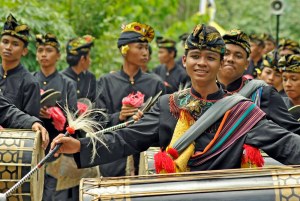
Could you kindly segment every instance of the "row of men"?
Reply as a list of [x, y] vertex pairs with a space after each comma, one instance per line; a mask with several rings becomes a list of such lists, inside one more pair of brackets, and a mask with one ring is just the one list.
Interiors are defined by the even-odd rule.
[[[79, 38], [69, 41], [67, 48], [67, 60], [70, 65], [62, 74], [57, 72], [55, 65], [59, 57], [59, 44], [55, 37], [51, 34], [37, 36], [37, 58], [41, 67], [41, 71], [35, 73], [33, 78], [20, 63], [21, 56], [26, 54], [26, 46], [28, 42], [28, 26], [18, 25], [13, 16], [9, 16], [5, 24], [1, 37], [2, 76], [0, 81], [4, 96], [20, 109], [27, 113], [42, 118], [45, 126], [53, 139], [60, 131], [53, 126], [51, 117], [46, 108], [39, 109], [37, 114], [32, 110], [38, 108], [40, 97], [39, 90], [32, 90], [40, 87], [42, 90], [53, 89], [61, 92], [62, 96], [60, 105], [67, 105], [75, 111], [77, 99], [81, 93], [86, 93], [81, 97], [89, 97], [92, 102], [96, 102], [96, 107], [106, 108], [109, 118], [107, 126], [112, 126], [123, 122], [138, 112], [138, 108], [128, 105], [122, 104], [122, 99], [131, 93], [139, 91], [144, 94], [145, 100], [161, 91], [165, 91], [165, 84], [156, 76], [142, 72], [139, 68], [147, 63], [149, 51], [148, 44], [154, 38], [154, 31], [150, 26], [138, 23], [132, 23], [125, 26], [118, 40], [118, 45], [124, 59], [123, 65], [120, 71], [102, 76], [95, 87], [90, 80], [95, 79], [92, 74], [88, 80], [85, 76], [90, 75], [87, 69], [90, 62], [89, 54], [92, 44], [92, 37], [88, 36]], [[144, 146], [139, 145], [140, 138], [148, 139], [143, 132], [148, 133], [157, 140], [158, 135], [172, 134], [181, 110], [189, 111], [193, 119], [197, 120], [214, 102], [224, 96], [237, 92], [250, 81], [243, 76], [251, 50], [248, 36], [243, 32], [236, 30], [232, 31], [223, 37], [226, 44], [226, 52], [222, 38], [210, 38], [219, 33], [211, 27], [206, 28], [212, 32], [211, 34], [205, 32], [206, 26], [198, 26], [187, 39], [185, 45], [186, 52], [183, 58], [183, 63], [192, 82], [192, 88], [176, 94], [165, 96], [160, 101], [166, 102], [161, 112], [163, 116], [158, 117], [159, 110], [146, 115], [140, 122], [146, 121], [139, 133], [139, 138], [134, 131], [125, 140], [112, 143], [108, 137], [107, 143], [115, 155], [112, 158], [111, 153], [104, 152], [99, 155], [104, 156], [100, 163], [105, 163], [134, 152], [138, 155], [139, 150], [146, 148], [154, 140], [149, 140]], [[261, 108], [266, 114], [267, 118], [273, 121], [280, 126], [294, 133], [299, 133], [299, 124], [288, 112], [278, 92], [272, 87], [264, 86], [261, 90], [259, 103]], [[118, 176], [125, 175], [126, 156], [121, 161], [108, 165], [101, 165], [101, 173], [105, 176]], [[205, 64], [195, 64], [192, 60], [201, 60], [202, 49], [212, 52], [205, 56]], [[164, 141], [160, 146], [165, 148], [170, 139], [165, 139], [166, 135], [159, 138]], [[213, 70], [206, 62], [219, 61], [220, 65], [216, 65]], [[113, 149], [118, 146], [126, 146], [127, 148], [117, 153]], [[296, 57], [292, 57], [286, 65], [291, 65], [298, 61]], [[215, 86], [210, 82], [213, 78], [216, 85], [216, 77], [221, 84]], [[203, 147], [201, 142], [196, 150], [200, 152]], [[200, 52], [189, 55], [189, 49], [193, 53], [198, 48]], [[97, 91], [90, 97], [88, 91]], [[91, 153], [86, 156], [83, 151], [82, 157], [87, 158]], [[216, 58], [215, 53], [220, 54], [221, 58]], [[191, 65], [200, 66], [193, 70]], [[209, 129], [214, 133], [216, 126]], [[121, 132], [125, 133], [129, 130], [125, 129]], [[87, 85], [80, 85], [84, 81]], [[159, 125], [164, 123], [173, 125]], [[203, 86], [208, 86], [204, 91]], [[120, 139], [121, 135], [114, 139]], [[136, 146], [135, 151], [131, 149]], [[52, 197], [55, 193], [50, 193]], [[168, 99], [170, 103], [166, 104]]]

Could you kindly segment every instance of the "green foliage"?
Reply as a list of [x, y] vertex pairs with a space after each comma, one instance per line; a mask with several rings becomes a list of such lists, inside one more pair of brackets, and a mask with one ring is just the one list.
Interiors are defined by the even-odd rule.
[[[178, 56], [184, 52], [178, 36], [185, 32], [191, 32], [194, 26], [199, 23], [207, 23], [209, 19], [208, 15], [201, 16], [197, 13], [199, 8], [199, 1], [195, 0], [117, 0], [27, 0], [0, 0], [1, 27], [8, 13], [13, 13], [17, 19], [29, 25], [32, 30], [32, 34], [52, 32], [56, 34], [61, 43], [61, 51], [62, 55], [58, 67], [61, 69], [66, 68], [65, 55], [65, 45], [70, 38], [87, 34], [93, 35], [96, 39], [91, 55], [92, 60], [91, 71], [95, 73], [97, 77], [112, 70], [119, 70], [122, 64], [122, 57], [117, 47], [117, 40], [121, 31], [120, 26], [133, 21], [137, 21], [151, 25], [155, 30], [157, 35], [161, 35], [178, 41]], [[270, 32], [275, 38], [275, 29], [276, 23], [275, 16], [272, 16], [269, 11], [269, 1], [253, 0], [249, 1], [241, 0], [216, 0], [217, 11], [215, 21], [227, 30], [234, 28], [240, 28], [247, 32]], [[297, 9], [300, 4], [298, 0], [286, 0], [285, 14], [281, 18], [281, 29], [280, 36], [295, 39], [300, 39], [300, 29]], [[35, 59], [35, 52], [34, 37], [31, 37], [32, 41], [29, 46], [29, 55], [23, 59], [24, 64], [32, 71], [39, 69]], [[157, 48], [154, 42], [152, 42], [153, 53], [150, 68], [158, 65]]]

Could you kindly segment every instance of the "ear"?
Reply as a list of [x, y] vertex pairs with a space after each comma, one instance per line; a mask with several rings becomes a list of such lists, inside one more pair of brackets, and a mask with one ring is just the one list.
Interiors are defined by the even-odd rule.
[[250, 62], [249, 63], [249, 59], [248, 58], [245, 64], [244, 69], [247, 70]]
[[26, 56], [28, 53], [28, 48], [26, 47], [23, 49], [22, 56]]
[[186, 68], [186, 55], [183, 55], [182, 59], [183, 67]]

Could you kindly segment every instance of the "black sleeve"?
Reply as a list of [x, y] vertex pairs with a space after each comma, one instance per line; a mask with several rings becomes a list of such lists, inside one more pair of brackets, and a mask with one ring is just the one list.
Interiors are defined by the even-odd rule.
[[0, 95], [0, 123], [3, 127], [10, 128], [22, 128], [31, 129], [33, 123], [36, 122], [42, 123], [41, 122], [38, 118], [29, 115], [25, 113], [20, 110], [15, 106], [9, 103], [3, 96], [4, 95]]
[[273, 122], [269, 120], [263, 119], [253, 128], [247, 133], [247, 137], [245, 143], [261, 149], [265, 152], [271, 157], [286, 165], [296, 165], [300, 164], [300, 136], [296, 134], [290, 132], [283, 128], [282, 128]]
[[121, 129], [114, 132], [105, 133], [103, 137], [103, 141], [105, 142], [106, 146], [100, 143], [97, 143], [97, 154], [95, 159], [91, 164], [92, 146], [89, 138], [80, 139], [81, 145], [80, 153], [74, 154], [75, 160], [79, 168], [82, 168], [94, 166], [111, 162], [120, 158], [144, 151], [148, 149], [151, 145], [159, 142], [159, 136], [158, 132], [160, 124], [160, 118], [159, 120], [160, 110], [158, 104], [155, 104], [149, 113], [145, 113], [144, 117], [137, 122], [130, 126], [126, 128]]
[[260, 108], [266, 113], [267, 117], [267, 119], [271, 120], [275, 123], [291, 132], [295, 133], [300, 134], [300, 122], [297, 121], [288, 111], [287, 107], [279, 93], [275, 90], [275, 88], [267, 86], [263, 88], [263, 89]]
[[76, 87], [74, 82], [68, 82], [67, 85], [67, 100], [69, 109], [73, 111], [74, 112], [78, 111], [77, 110], [77, 100]]

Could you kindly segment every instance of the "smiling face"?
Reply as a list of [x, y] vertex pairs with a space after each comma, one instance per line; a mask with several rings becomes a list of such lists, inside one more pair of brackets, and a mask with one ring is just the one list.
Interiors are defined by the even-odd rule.
[[229, 84], [237, 79], [242, 76], [244, 72], [247, 68], [249, 64], [248, 58], [247, 57], [247, 53], [243, 48], [238, 45], [232, 44], [226, 44], [226, 51], [224, 57], [224, 62], [220, 69], [218, 76], [219, 79], [220, 77], [220, 81], [224, 81]]
[[269, 67], [264, 67], [261, 73], [261, 74], [258, 75], [258, 78], [265, 81], [268, 84], [275, 87], [278, 91], [282, 90], [282, 77], [281, 73]]
[[188, 51], [187, 55], [183, 55], [183, 63], [186, 68], [187, 73], [191, 79], [192, 83], [193, 86], [204, 87], [208, 87], [216, 84], [216, 77], [220, 67], [221, 63], [222, 63], [220, 54], [209, 50], [205, 50], [193, 49]]
[[283, 86], [285, 91], [287, 95], [291, 100], [295, 100], [299, 101], [300, 99], [300, 73], [285, 72], [284, 71], [282, 75], [283, 81]]
[[28, 51], [28, 50], [25, 46], [24, 42], [21, 40], [15, 37], [8, 35], [3, 35], [1, 38], [0, 49], [0, 53], [3, 61], [8, 62], [19, 62], [21, 59], [21, 57], [26, 55]]
[[36, 56], [39, 63], [42, 68], [49, 68], [54, 67], [55, 69], [55, 65], [58, 60], [60, 56], [59, 51], [58, 53], [57, 49], [50, 45], [40, 45], [37, 47], [37, 51]]
[[126, 61], [127, 62], [135, 66], [140, 67], [146, 64], [147, 63], [149, 58], [148, 57], [149, 52], [148, 47], [148, 43], [142, 42], [135, 42], [137, 43], [132, 43], [128, 44], [129, 48], [126, 54], [124, 57]]

